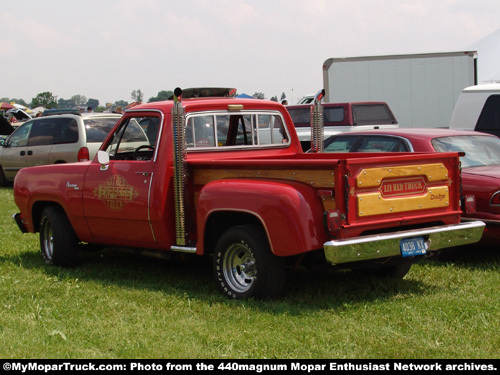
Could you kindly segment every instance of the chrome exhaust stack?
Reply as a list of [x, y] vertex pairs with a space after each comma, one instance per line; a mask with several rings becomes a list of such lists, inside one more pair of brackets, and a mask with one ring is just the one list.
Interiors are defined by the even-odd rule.
[[186, 246], [185, 202], [186, 164], [186, 151], [185, 128], [185, 110], [182, 105], [181, 101], [182, 91], [179, 87], [174, 90], [174, 106], [171, 111], [172, 119], [173, 138], [174, 184], [174, 197], [175, 211], [176, 233], [176, 246]]
[[311, 152], [324, 152], [324, 125], [323, 106], [321, 105], [321, 101], [325, 94], [325, 90], [323, 89], [316, 94], [314, 99], [314, 103], [311, 109]]

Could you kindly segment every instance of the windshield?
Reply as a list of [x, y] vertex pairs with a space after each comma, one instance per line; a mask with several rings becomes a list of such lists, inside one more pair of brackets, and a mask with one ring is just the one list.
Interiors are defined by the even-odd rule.
[[500, 165], [500, 138], [489, 136], [452, 136], [450, 137], [446, 137], [436, 138], [432, 140], [432, 144], [435, 150], [439, 152], [456, 151], [461, 152], [465, 152], [465, 156], [461, 157], [462, 168], [495, 165]]

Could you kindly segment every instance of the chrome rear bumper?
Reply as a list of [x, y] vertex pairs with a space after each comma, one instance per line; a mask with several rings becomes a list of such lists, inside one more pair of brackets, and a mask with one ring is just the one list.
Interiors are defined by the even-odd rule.
[[479, 221], [473, 221], [471, 222], [463, 222], [459, 224], [439, 226], [413, 230], [358, 237], [351, 239], [334, 240], [326, 242], [323, 246], [326, 258], [328, 262], [335, 265], [344, 263], [369, 260], [374, 259], [395, 256], [401, 256], [400, 243], [401, 239], [416, 237], [423, 237], [426, 243], [427, 252], [431, 252], [446, 248], [475, 243], [480, 240], [486, 223]]

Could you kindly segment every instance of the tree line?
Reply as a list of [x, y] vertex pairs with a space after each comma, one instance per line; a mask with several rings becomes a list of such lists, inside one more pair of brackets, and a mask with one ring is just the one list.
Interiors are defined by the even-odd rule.
[[[102, 111], [112, 109], [120, 106], [124, 108], [130, 104], [128, 101], [120, 100], [113, 103], [106, 103], [103, 107], [100, 103], [98, 99], [90, 98], [88, 100], [86, 96], [78, 94], [73, 96], [69, 99], [58, 98], [51, 92], [48, 91], [37, 94], [37, 96], [32, 99], [31, 103], [27, 103], [23, 99], [11, 98], [0, 98], [0, 102], [14, 102], [31, 108], [44, 107], [48, 109], [57, 108], [82, 108], [80, 107], [91, 108], [95, 111]], [[162, 90], [158, 92], [157, 96], [149, 98], [148, 102], [153, 102], [167, 100], [173, 95], [173, 91]], [[131, 91], [131, 96], [132, 102], [138, 102], [142, 103], [144, 98], [144, 94], [140, 89]], [[252, 96], [258, 99], [265, 99], [265, 95], [261, 92], [255, 92]], [[277, 96], [273, 96], [270, 100], [274, 101], [278, 101]], [[280, 101], [286, 98], [284, 91], [281, 96]]]

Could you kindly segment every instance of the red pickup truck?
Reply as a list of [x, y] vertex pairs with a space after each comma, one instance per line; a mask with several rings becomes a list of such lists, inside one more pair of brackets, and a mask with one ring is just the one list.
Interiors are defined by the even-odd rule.
[[336, 267], [374, 269], [382, 275], [404, 277], [413, 262], [442, 248], [476, 242], [480, 239], [484, 226], [482, 222], [461, 223], [459, 158], [457, 153], [427, 154], [349, 154], [303, 153], [289, 113], [281, 104], [270, 101], [212, 96], [215, 90], [177, 90], [174, 100], [144, 104], [128, 109], [105, 140], [93, 161], [25, 168], [17, 174], [14, 185], [15, 201], [20, 211], [14, 218], [23, 232], [40, 232], [41, 254], [46, 263], [61, 266], [77, 265], [79, 250], [84, 246], [129, 247], [159, 254], [187, 253], [212, 256], [215, 278], [222, 293], [231, 298], [270, 298], [278, 296], [284, 287], [287, 266], [325, 262]]

